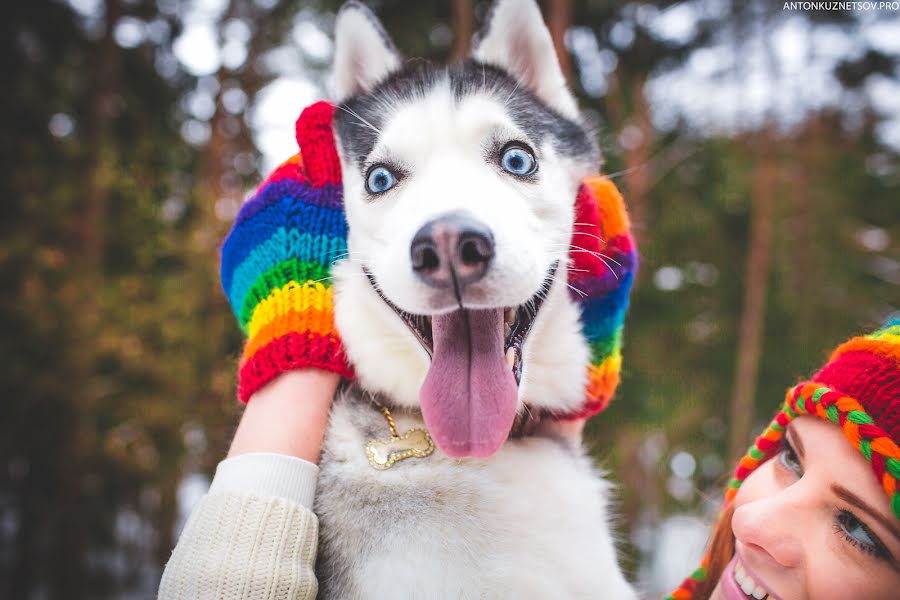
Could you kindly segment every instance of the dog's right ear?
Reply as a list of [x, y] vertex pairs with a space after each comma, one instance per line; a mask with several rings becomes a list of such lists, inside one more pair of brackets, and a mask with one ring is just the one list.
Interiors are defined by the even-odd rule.
[[541, 99], [565, 116], [577, 119], [578, 112], [575, 100], [568, 88], [559, 64], [551, 36], [544, 22], [536, 0], [495, 0], [487, 19], [487, 24], [474, 43], [473, 56], [476, 60], [501, 67]]
[[400, 66], [400, 56], [377, 17], [363, 4], [355, 0], [350, 0], [343, 5], [337, 17], [335, 27], [335, 46], [334, 73], [337, 99], [341, 101], [353, 95], [370, 91], [381, 79]]

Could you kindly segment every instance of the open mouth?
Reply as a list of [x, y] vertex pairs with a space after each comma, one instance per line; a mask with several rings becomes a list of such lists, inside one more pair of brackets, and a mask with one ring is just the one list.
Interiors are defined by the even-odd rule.
[[555, 261], [548, 270], [540, 288], [529, 300], [519, 306], [488, 308], [459, 308], [450, 312], [428, 316], [411, 314], [401, 310], [383, 295], [371, 273], [366, 271], [367, 278], [381, 298], [404, 322], [432, 359], [419, 392], [420, 407], [425, 424], [439, 447], [452, 458], [485, 458], [494, 454], [510, 435], [518, 408], [518, 390], [522, 375], [524, 345], [549, 292], [559, 265]]
[[[504, 340], [503, 350], [505, 358], [515, 378], [516, 384], [520, 384], [523, 368], [523, 352], [525, 341], [550, 290], [560, 261], [554, 261], [549, 268], [540, 288], [528, 301], [516, 307], [506, 307], [503, 312]], [[431, 316], [415, 314], [401, 310], [383, 294], [371, 272], [364, 267], [363, 270], [370, 283], [382, 300], [394, 311], [420, 343], [431, 358], [434, 354], [434, 340]]]
[[727, 567], [722, 579], [722, 590], [725, 597], [729, 600], [780, 600], [779, 596], [769, 591], [764, 583], [754, 575], [750, 573], [736, 554]]

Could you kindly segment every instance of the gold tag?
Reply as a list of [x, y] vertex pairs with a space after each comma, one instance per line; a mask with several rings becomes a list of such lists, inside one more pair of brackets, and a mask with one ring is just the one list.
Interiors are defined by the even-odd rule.
[[377, 439], [369, 441], [365, 448], [370, 463], [375, 469], [386, 470], [399, 461], [412, 457], [426, 457], [433, 453], [435, 447], [430, 435], [426, 430], [419, 428], [409, 429], [403, 436], [392, 435], [389, 440], [381, 440]]

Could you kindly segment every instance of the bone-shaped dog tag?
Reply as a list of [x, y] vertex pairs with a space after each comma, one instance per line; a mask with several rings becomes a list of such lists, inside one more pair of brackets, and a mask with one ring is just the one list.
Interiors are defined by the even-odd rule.
[[408, 431], [403, 436], [393, 436], [387, 440], [381, 440], [377, 439], [369, 441], [365, 448], [370, 463], [375, 469], [384, 470], [389, 468], [399, 461], [412, 457], [420, 458], [429, 456], [435, 449], [434, 443], [427, 431], [419, 428], [415, 428]]

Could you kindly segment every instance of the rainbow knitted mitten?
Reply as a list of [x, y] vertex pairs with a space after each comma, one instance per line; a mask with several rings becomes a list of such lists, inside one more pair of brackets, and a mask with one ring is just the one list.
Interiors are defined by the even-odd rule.
[[343, 208], [341, 173], [331, 128], [334, 107], [327, 103], [319, 102], [305, 109], [295, 124], [300, 152], [277, 168], [242, 207], [222, 248], [221, 261], [222, 285], [241, 326], [248, 337], [240, 364], [238, 394], [241, 401], [247, 402], [254, 392], [282, 372], [307, 367], [325, 369], [352, 379], [353, 374], [334, 326], [330, 265], [346, 253], [347, 226]]
[[635, 243], [630, 231], [630, 223], [623, 198], [611, 180], [601, 175], [584, 179], [576, 197], [575, 214], [568, 281], [573, 299], [581, 306], [582, 332], [591, 347], [591, 354], [585, 400], [581, 409], [572, 413], [557, 416], [564, 419], [578, 419], [591, 417], [606, 408], [619, 383], [622, 358], [621, 353], [623, 325], [638, 261]]

